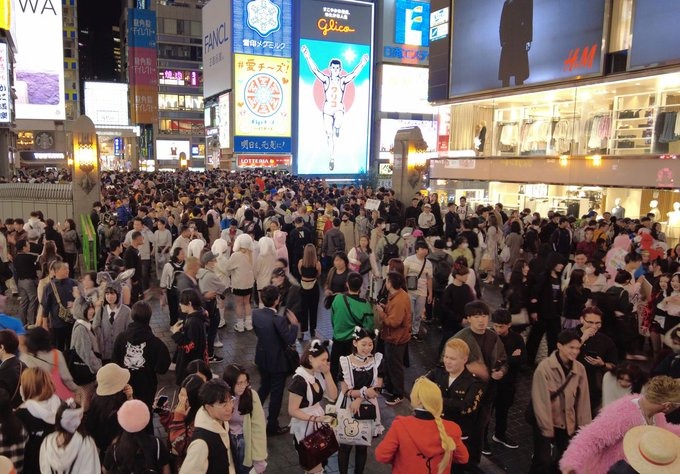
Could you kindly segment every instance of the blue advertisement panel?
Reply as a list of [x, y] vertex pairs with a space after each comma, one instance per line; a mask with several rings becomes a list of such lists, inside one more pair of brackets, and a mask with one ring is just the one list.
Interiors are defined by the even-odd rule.
[[232, 29], [234, 53], [249, 54], [261, 56], [286, 57], [292, 57], [292, 0], [233, 0], [233, 22]]
[[128, 19], [127, 26], [128, 46], [142, 48], [156, 48], [156, 14], [154, 10], [134, 9], [128, 9]]
[[382, 53], [384, 62], [427, 66], [428, 62], [428, 55], [430, 20], [430, 0], [386, 0], [383, 4], [383, 30], [384, 44]]
[[637, 0], [634, 7], [632, 44], [629, 54], [629, 69], [636, 69], [651, 66], [680, 62], [680, 29], [675, 26], [680, 15], [680, 3], [676, 0]]
[[234, 136], [234, 153], [290, 153], [291, 149], [291, 137], [264, 137], [242, 136]]
[[498, 0], [492, 1], [456, 0], [454, 4], [453, 21], [450, 96], [462, 96], [500, 88], [545, 83], [601, 74], [605, 0], [541, 0]]
[[297, 155], [297, 173], [304, 175], [348, 175], [365, 173], [367, 169], [369, 141], [370, 136], [373, 20], [373, 5], [360, 2], [342, 2], [301, 0], [301, 9], [299, 50]]

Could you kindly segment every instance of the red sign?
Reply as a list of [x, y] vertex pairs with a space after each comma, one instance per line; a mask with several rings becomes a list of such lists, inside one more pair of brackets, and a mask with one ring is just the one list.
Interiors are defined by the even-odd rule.
[[292, 163], [292, 155], [237, 155], [237, 167], [254, 167], [265, 168], [286, 167], [290, 167]]

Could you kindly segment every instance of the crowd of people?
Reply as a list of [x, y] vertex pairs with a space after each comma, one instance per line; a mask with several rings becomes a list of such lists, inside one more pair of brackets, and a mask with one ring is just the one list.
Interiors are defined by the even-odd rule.
[[[376, 461], [392, 465], [393, 472], [480, 472], [480, 460], [496, 446], [518, 449], [507, 422], [521, 373], [532, 373], [530, 403], [520, 408], [533, 433], [532, 473], [651, 472], [650, 466], [680, 467], [680, 245], [670, 248], [653, 215], [628, 220], [592, 211], [583, 216], [541, 215], [528, 209], [506, 212], [502, 205], [472, 207], [465, 197], [443, 204], [436, 194], [414, 196], [407, 207], [389, 189], [332, 184], [279, 172], [185, 171], [174, 173], [102, 173], [102, 195], [89, 214], [96, 231], [100, 273], [80, 271], [81, 238], [72, 219], [57, 223], [37, 209], [26, 218], [6, 218], [0, 230], [0, 290], [19, 301], [19, 315], [0, 314], [0, 467], [9, 462], [17, 472], [197, 472], [263, 473], [268, 465], [267, 438], [290, 434], [304, 472], [322, 473], [329, 457], [337, 452], [340, 473], [348, 473], [354, 450], [354, 473], [363, 473], [373, 444]], [[254, 333], [257, 340], [254, 360], [225, 360], [220, 332]], [[430, 343], [438, 355], [418, 380], [405, 380], [410, 345]], [[387, 423], [381, 414], [408, 398], [414, 413]], [[152, 319], [166, 323], [174, 344], [166, 344], [151, 328]], [[493, 310], [483, 295], [499, 286], [503, 304]], [[330, 318], [333, 336], [326, 341], [318, 330], [320, 318]], [[174, 370], [175, 387], [159, 386], [159, 376]], [[163, 439], [154, 436], [154, 413], [166, 430]], [[260, 387], [251, 388], [250, 363], [258, 369]], [[278, 421], [287, 391], [289, 424]], [[539, 346], [545, 335], [548, 356], [538, 361]]]

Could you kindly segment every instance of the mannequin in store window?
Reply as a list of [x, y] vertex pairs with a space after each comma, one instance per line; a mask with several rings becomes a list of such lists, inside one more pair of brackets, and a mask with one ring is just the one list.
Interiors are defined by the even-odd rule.
[[680, 236], [680, 202], [673, 202], [673, 210], [667, 214], [667, 224], [666, 235], [667, 239], [678, 239]]
[[649, 204], [650, 209], [647, 214], [654, 214], [653, 221], [657, 222], [660, 221], [661, 213], [659, 209], [658, 208], [658, 201], [656, 200], [651, 200]]
[[616, 197], [615, 202], [615, 207], [612, 209], [611, 214], [618, 219], [621, 219], [625, 217], [625, 208], [621, 206], [621, 199]]
[[476, 127], [476, 132], [474, 142], [477, 155], [482, 155], [484, 151], [485, 142], [487, 130], [487, 125], [486, 121], [482, 120]]
[[498, 78], [502, 83], [502, 87], [508, 87], [510, 83], [510, 77], [514, 76], [515, 86], [523, 85], [525, 80], [530, 76], [528, 55], [533, 39], [533, 0], [504, 0], [500, 21], [499, 29], [501, 49]]

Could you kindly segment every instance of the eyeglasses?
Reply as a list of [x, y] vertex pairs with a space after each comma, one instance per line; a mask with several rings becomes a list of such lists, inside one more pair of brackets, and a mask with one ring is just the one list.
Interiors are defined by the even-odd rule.
[[217, 402], [213, 405], [218, 406], [227, 406], [234, 403], [236, 399], [236, 397], [234, 396], [229, 396], [225, 401], [221, 402]]

